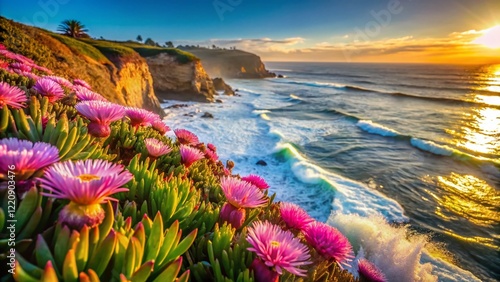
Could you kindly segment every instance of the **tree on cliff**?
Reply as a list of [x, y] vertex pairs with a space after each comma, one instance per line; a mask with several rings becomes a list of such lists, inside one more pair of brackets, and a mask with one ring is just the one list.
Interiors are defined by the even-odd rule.
[[156, 42], [150, 38], [147, 38], [145, 42], [144, 43], [144, 44], [152, 46], [156, 46]]
[[69, 36], [76, 38], [87, 38], [90, 36], [86, 33], [89, 31], [85, 27], [80, 21], [74, 20], [65, 20], [59, 25], [57, 30], [63, 34]]
[[167, 41], [166, 43], [165, 41], [165, 46], [168, 48], [174, 48], [174, 46], [172, 42], [173, 41]]
[[143, 40], [142, 36], [140, 35], [138, 35], [136, 39], [138, 42], [142, 42]]

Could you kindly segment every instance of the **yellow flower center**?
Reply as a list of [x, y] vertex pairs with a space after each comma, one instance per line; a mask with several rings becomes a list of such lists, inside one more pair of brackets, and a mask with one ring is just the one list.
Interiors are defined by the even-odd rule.
[[271, 241], [271, 245], [274, 247], [279, 247], [280, 245], [280, 243], [276, 241], [272, 240], [274, 241]]
[[81, 174], [83, 175], [79, 175], [78, 178], [80, 178], [81, 181], [85, 182], [89, 182], [93, 180], [97, 180], [101, 178], [102, 177], [96, 176], [98, 175], [86, 174]]

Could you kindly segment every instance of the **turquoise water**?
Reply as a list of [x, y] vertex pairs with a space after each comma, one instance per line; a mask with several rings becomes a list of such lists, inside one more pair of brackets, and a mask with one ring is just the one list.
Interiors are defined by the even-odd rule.
[[[232, 86], [239, 89], [240, 97], [223, 98], [224, 104], [195, 104], [183, 109], [168, 110], [170, 126], [193, 130], [204, 140], [218, 144], [221, 158], [235, 160], [237, 174], [257, 173], [264, 176], [279, 200], [294, 202], [302, 206], [313, 216], [337, 227], [347, 234], [358, 254], [362, 253], [387, 272], [392, 281], [473, 281], [478, 278], [484, 281], [500, 280], [499, 240], [500, 226], [500, 66], [466, 66], [281, 63], [267, 63], [268, 68], [287, 77], [279, 79], [229, 81]], [[214, 119], [199, 118], [206, 110], [215, 115]], [[254, 164], [260, 159], [269, 163], [265, 168]], [[389, 269], [396, 262], [400, 265], [395, 269]]]

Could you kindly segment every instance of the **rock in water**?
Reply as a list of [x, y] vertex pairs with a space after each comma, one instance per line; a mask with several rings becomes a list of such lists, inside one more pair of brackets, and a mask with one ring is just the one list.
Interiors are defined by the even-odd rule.
[[259, 160], [259, 162], [258, 160], [256, 164], [262, 166], [267, 166], [267, 163], [263, 160]]
[[200, 117], [205, 118], [214, 118], [214, 117], [211, 113], [207, 112], [206, 112]]

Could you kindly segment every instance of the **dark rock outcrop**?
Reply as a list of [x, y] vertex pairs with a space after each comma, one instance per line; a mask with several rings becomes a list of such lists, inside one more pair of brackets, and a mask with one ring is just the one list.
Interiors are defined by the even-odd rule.
[[235, 93], [232, 88], [232, 87], [225, 83], [225, 81], [221, 78], [216, 78], [212, 79], [214, 87], [216, 91], [223, 91], [224, 93], [224, 95], [233, 96]]

